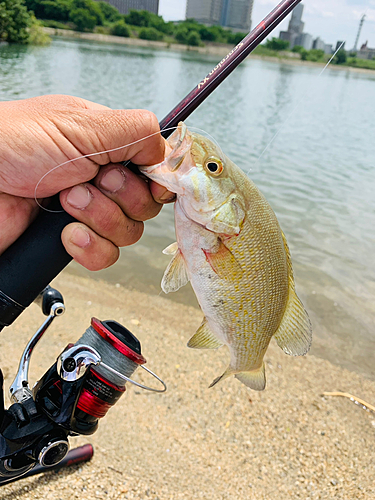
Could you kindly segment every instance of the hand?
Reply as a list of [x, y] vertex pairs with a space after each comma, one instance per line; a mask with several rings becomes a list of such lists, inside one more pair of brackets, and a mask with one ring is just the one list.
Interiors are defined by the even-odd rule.
[[[85, 155], [121, 147], [159, 131], [157, 119], [151, 112], [140, 110], [115, 110], [75, 97], [54, 95], [0, 103], [0, 254], [20, 236], [36, 216], [40, 209], [34, 199], [35, 187], [44, 174], [63, 162]], [[62, 241], [68, 253], [81, 264], [91, 270], [98, 270], [109, 266], [115, 262], [119, 255], [118, 247], [132, 244], [139, 240], [143, 231], [143, 221], [156, 216], [164, 203], [172, 200], [174, 195], [158, 184], [146, 181], [119, 163], [129, 160], [137, 164], [153, 164], [163, 161], [167, 142], [158, 134], [128, 147], [71, 162], [55, 170], [45, 177], [38, 187], [37, 196], [40, 203], [45, 204], [50, 196], [60, 192], [60, 200], [64, 209], [80, 222], [67, 225], [62, 232]]]

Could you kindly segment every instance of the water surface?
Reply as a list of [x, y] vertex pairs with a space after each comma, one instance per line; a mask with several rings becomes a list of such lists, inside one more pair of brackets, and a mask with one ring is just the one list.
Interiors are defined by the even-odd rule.
[[[374, 234], [375, 212], [375, 140], [375, 74], [330, 68], [318, 77], [322, 68], [247, 59], [207, 100], [187, 121], [188, 125], [203, 129], [215, 137], [226, 154], [248, 173], [270, 202], [288, 239], [294, 264], [297, 289], [311, 316], [315, 334], [312, 352], [375, 379], [375, 239]], [[0, 100], [25, 98], [50, 93], [63, 93], [82, 97], [116, 108], [148, 108], [161, 119], [217, 64], [217, 57], [185, 53], [57, 39], [47, 48], [0, 46]], [[174, 240], [173, 207], [166, 207], [157, 218], [147, 223], [145, 233], [139, 243], [122, 251], [120, 261], [110, 269], [90, 275], [151, 293], [160, 293], [160, 280], [168, 260], [160, 251]], [[196, 304], [192, 291], [187, 286], [169, 298], [186, 303]], [[73, 263], [69, 268], [72, 273], [87, 273]]]

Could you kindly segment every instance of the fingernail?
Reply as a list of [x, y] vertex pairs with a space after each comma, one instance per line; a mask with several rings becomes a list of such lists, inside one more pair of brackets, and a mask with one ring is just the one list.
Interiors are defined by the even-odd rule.
[[171, 192], [167, 190], [163, 195], [159, 197], [159, 200], [162, 202], [168, 202], [172, 201], [176, 198], [176, 194]]
[[73, 187], [70, 191], [67, 196], [67, 203], [73, 207], [77, 209], [82, 209], [86, 208], [92, 199], [92, 195], [86, 186], [82, 185], [78, 185]]
[[100, 183], [101, 188], [107, 191], [114, 193], [120, 190], [123, 186], [125, 181], [125, 177], [122, 171], [118, 169], [112, 169], [105, 174], [101, 180]]
[[81, 248], [85, 248], [89, 246], [91, 241], [91, 239], [90, 235], [86, 230], [81, 227], [77, 227], [72, 233], [70, 241], [75, 245]]

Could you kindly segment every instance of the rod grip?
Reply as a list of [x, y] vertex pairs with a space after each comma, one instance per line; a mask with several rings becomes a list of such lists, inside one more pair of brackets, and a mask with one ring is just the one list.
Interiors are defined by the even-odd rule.
[[72, 259], [63, 246], [61, 239], [61, 232], [66, 225], [77, 220], [62, 210], [57, 194], [48, 208], [51, 212], [43, 210], [29, 227], [0, 257], [0, 327], [9, 325], [25, 308], [31, 304], [42, 290], [53, 280]]

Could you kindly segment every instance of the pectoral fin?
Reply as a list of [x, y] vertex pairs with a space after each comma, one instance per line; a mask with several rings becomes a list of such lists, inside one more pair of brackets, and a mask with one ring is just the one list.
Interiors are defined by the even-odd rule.
[[234, 196], [216, 210], [215, 211], [210, 221], [206, 226], [207, 229], [219, 234], [234, 235], [239, 234], [241, 229], [242, 224], [245, 217], [245, 212], [241, 204], [237, 198]]
[[189, 279], [186, 266], [185, 261], [182, 254], [180, 250], [177, 251], [167, 267], [162, 280], [161, 287], [165, 294], [166, 293], [177, 291], [180, 288], [188, 283]]
[[201, 325], [196, 332], [191, 338], [188, 342], [187, 346], [191, 348], [202, 349], [216, 349], [224, 345], [219, 341], [211, 330], [205, 317]]
[[178, 250], [178, 245], [176, 241], [165, 248], [162, 252], [163, 254], [168, 255], [174, 255], [176, 254]]
[[289, 296], [285, 312], [279, 327], [274, 336], [280, 348], [287, 354], [296, 356], [306, 354], [311, 346], [312, 338], [312, 326], [306, 310], [295, 292], [295, 287], [291, 259], [289, 249], [286, 240], [285, 235], [282, 233], [287, 258], [289, 281]]
[[229, 276], [240, 279], [243, 274], [242, 268], [237, 260], [230, 250], [225, 246], [221, 240], [219, 240], [219, 247], [217, 251], [212, 253], [207, 250], [202, 250], [205, 254], [207, 260], [213, 270], [220, 278], [225, 279]]

